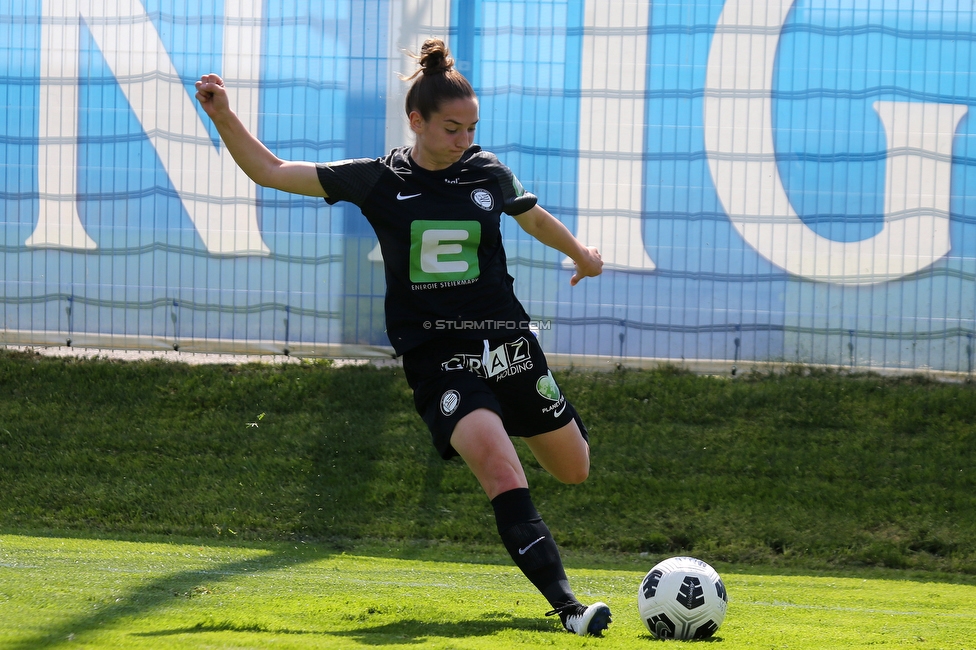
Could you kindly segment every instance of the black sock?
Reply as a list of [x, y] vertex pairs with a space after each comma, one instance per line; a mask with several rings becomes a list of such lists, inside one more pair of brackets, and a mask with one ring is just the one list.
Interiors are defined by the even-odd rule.
[[517, 488], [498, 495], [491, 502], [494, 509], [498, 531], [506, 548], [518, 567], [543, 595], [554, 608], [576, 601], [567, 579], [557, 547], [548, 528], [534, 506], [527, 488]]

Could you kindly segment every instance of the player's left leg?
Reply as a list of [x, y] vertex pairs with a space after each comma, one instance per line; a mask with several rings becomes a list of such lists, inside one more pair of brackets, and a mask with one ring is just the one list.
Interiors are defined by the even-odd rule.
[[502, 358], [513, 361], [501, 372], [489, 380], [501, 405], [505, 427], [509, 435], [522, 438], [543, 468], [559, 481], [569, 484], [582, 483], [588, 476], [590, 468], [588, 434], [574, 407], [567, 399], [550, 370], [544, 353], [535, 336], [523, 335], [499, 345], [500, 341], [494, 341], [486, 356], [491, 359]]
[[569, 484], [582, 483], [588, 477], [590, 464], [588, 443], [583, 437], [577, 422], [573, 421], [553, 431], [523, 439], [537, 460], [544, 469], [559, 481]]

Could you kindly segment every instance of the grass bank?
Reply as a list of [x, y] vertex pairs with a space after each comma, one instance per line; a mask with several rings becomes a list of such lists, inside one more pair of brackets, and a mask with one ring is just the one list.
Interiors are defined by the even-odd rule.
[[[342, 540], [369, 539], [447, 541], [497, 546], [490, 506], [461, 462], [444, 463], [433, 452], [401, 372], [394, 368], [333, 367], [329, 364], [216, 366], [58, 358], [0, 352], [0, 530], [11, 532], [90, 532], [98, 534], [173, 534], [202, 538]], [[562, 546], [582, 552], [667, 554], [690, 553], [715, 561], [813, 569], [866, 566], [976, 574], [976, 388], [968, 384], [944, 384], [913, 377], [897, 378], [804, 371], [723, 379], [667, 370], [602, 373], [564, 372], [556, 376], [591, 428], [593, 466], [589, 481], [579, 486], [560, 486], [523, 453], [535, 499]]]

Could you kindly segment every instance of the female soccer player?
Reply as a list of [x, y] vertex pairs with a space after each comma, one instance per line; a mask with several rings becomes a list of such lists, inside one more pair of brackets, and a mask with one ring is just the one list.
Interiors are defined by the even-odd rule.
[[601, 274], [603, 261], [595, 248], [586, 248], [526, 190], [497, 157], [472, 144], [480, 108], [471, 84], [458, 72], [443, 40], [431, 39], [424, 43], [406, 100], [406, 111], [416, 144], [395, 149], [383, 158], [346, 160], [325, 164], [281, 160], [249, 133], [231, 109], [220, 77], [205, 74], [197, 84], [197, 97], [236, 162], [256, 184], [304, 195], [324, 197], [329, 204], [347, 200], [361, 208], [378, 237], [385, 265], [387, 332], [414, 393], [416, 408], [429, 427], [435, 447], [444, 459], [460, 455], [475, 475], [492, 503], [499, 535], [516, 564], [552, 605], [549, 615], [559, 615], [566, 630], [582, 635], [600, 635], [610, 622], [610, 609], [603, 603], [581, 605], [570, 588], [556, 544], [530, 498], [527, 480], [510, 436], [522, 437], [543, 468], [562, 482], [574, 484], [585, 480], [590, 469], [587, 432], [576, 412], [555, 383], [508, 274], [500, 227], [501, 213], [510, 214], [526, 232], [572, 258], [576, 267], [570, 283]]

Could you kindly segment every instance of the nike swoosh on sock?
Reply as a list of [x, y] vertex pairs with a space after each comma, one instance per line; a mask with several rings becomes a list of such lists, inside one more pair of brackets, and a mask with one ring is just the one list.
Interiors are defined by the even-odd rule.
[[525, 547], [518, 550], [519, 555], [524, 555], [530, 549], [535, 545], [545, 539], [546, 536], [542, 536], [537, 539]]

